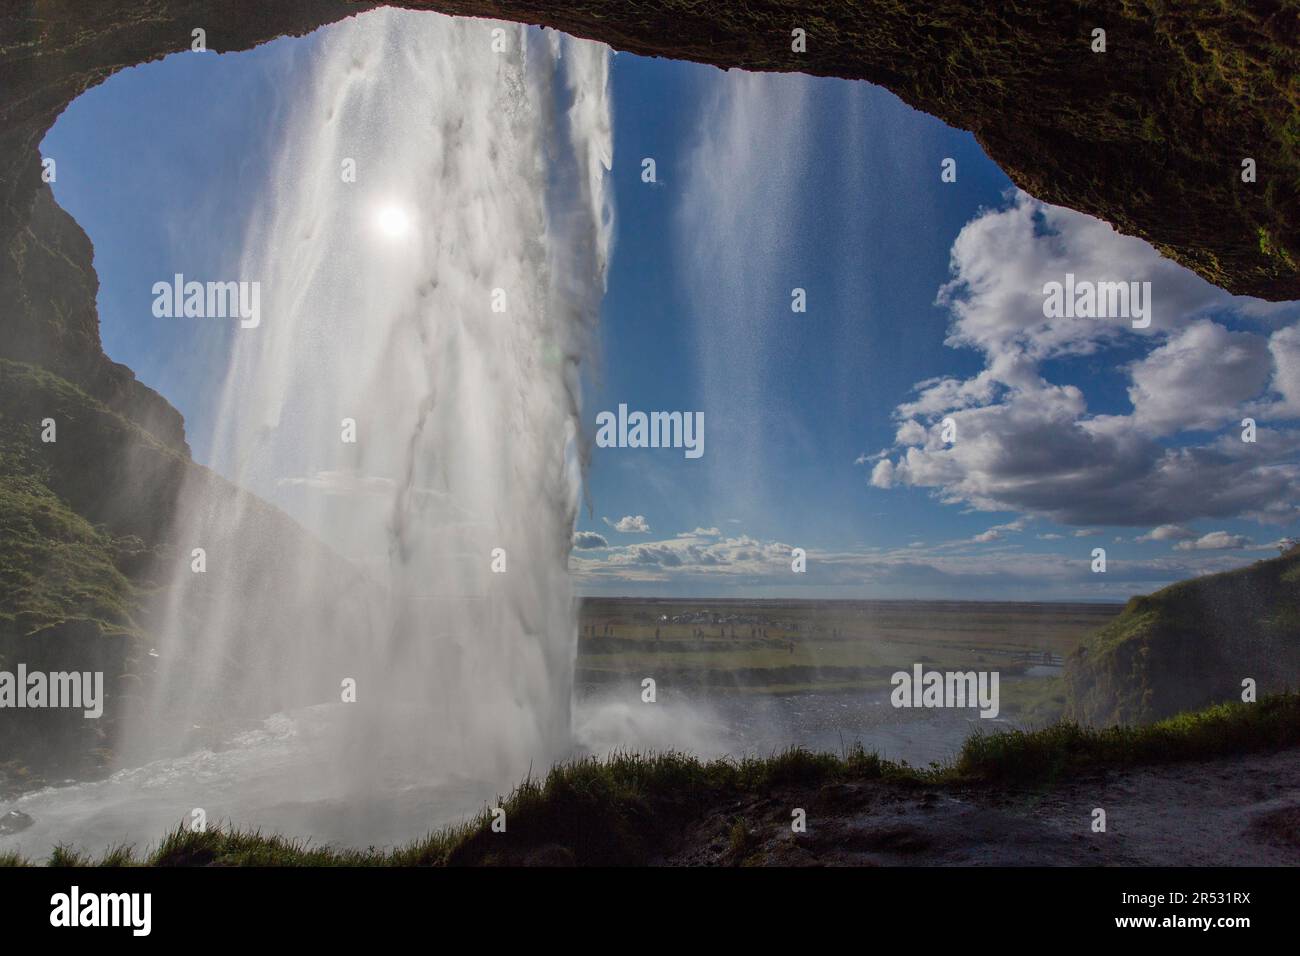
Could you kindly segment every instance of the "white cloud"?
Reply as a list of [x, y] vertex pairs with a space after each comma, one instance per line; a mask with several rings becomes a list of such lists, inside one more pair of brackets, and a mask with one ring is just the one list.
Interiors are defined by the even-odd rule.
[[1180, 541], [1174, 546], [1178, 550], [1234, 550], [1246, 548], [1254, 542], [1247, 536], [1230, 534], [1225, 531], [1215, 531], [1207, 534], [1197, 539]]
[[1012, 521], [994, 526], [986, 531], [975, 535], [972, 540], [978, 543], [985, 543], [1002, 540], [1007, 533], [1017, 533], [1023, 531], [1027, 524], [1027, 519], [1019, 518]]
[[[954, 317], [948, 344], [973, 347], [995, 356], [1022, 354], [1035, 361], [1052, 355], [1092, 353], [1104, 344], [1130, 334], [1149, 336], [1171, 329], [1188, 316], [1234, 299], [1193, 273], [1162, 257], [1147, 242], [1117, 233], [1109, 224], [1084, 214], [1038, 202], [1022, 192], [1014, 190], [1009, 207], [983, 212], [962, 229], [950, 250], [953, 278], [940, 289], [938, 303], [949, 307]], [[1043, 317], [1044, 284], [1063, 281], [1067, 273], [1088, 281], [1150, 282], [1152, 286], [1152, 320], [1150, 328], [1134, 331], [1129, 318], [1089, 319]]]
[[827, 594], [944, 597], [958, 594], [973, 597], [1036, 595], [1103, 597], [1118, 600], [1200, 574], [1239, 567], [1256, 555], [1253, 551], [1191, 550], [1154, 559], [1109, 560], [1107, 576], [1092, 575], [1089, 560], [1069, 547], [1062, 553], [983, 548], [969, 539], [944, 542], [928, 547], [918, 540], [900, 548], [865, 548], [843, 551], [808, 549], [807, 574], [791, 573], [791, 545], [741, 534], [717, 539], [676, 538], [617, 545], [603, 552], [573, 551], [570, 568], [582, 589], [626, 594], [640, 586], [660, 595], [684, 587], [719, 595], [739, 588], [796, 593], [810, 587]]
[[[1137, 241], [1088, 216], [1041, 204], [1018, 192], [1006, 209], [986, 211], [963, 228], [951, 250], [953, 278], [938, 295], [953, 315], [947, 344], [982, 351], [986, 367], [970, 379], [942, 378], [918, 382], [914, 399], [898, 404], [895, 446], [873, 465], [870, 483], [879, 488], [906, 486], [933, 489], [939, 501], [985, 511], [1011, 511], [1071, 525], [1099, 526], [1176, 524], [1197, 518], [1243, 517], [1285, 523], [1300, 518], [1300, 429], [1279, 427], [1300, 417], [1300, 324], [1280, 329], [1269, 336], [1224, 325], [1232, 316], [1272, 322], [1293, 321], [1300, 313], [1298, 304], [1270, 304], [1229, 296]], [[1152, 282], [1153, 319], [1149, 329], [1135, 330], [1127, 319], [1044, 319], [1042, 285], [1069, 272], [1082, 279]], [[1046, 380], [1044, 359], [1103, 353], [1122, 344], [1125, 361], [1114, 365], [1129, 378], [1130, 414], [1096, 414], [1080, 385]], [[1241, 442], [1236, 423], [1251, 410], [1274, 415], [1260, 419], [1261, 440], [1251, 446]], [[943, 443], [933, 425], [943, 416], [954, 419], [957, 441]], [[1196, 432], [1221, 428], [1227, 431], [1208, 441]], [[1128, 362], [1135, 346], [1145, 353]]]
[[650, 533], [651, 530], [646, 519], [642, 514], [634, 516], [625, 516], [614, 522], [606, 517], [602, 519], [608, 526], [621, 533]]
[[901, 445], [924, 444], [927, 434], [925, 427], [915, 420], [907, 420], [900, 425], [895, 437], [895, 443]]
[[1292, 417], [1300, 417], [1300, 324], [1281, 329], [1273, 334], [1269, 341], [1269, 349], [1273, 357], [1275, 369], [1272, 388], [1282, 396], [1281, 405], [1270, 413]]
[[1196, 533], [1180, 525], [1174, 524], [1163, 524], [1136, 538], [1137, 542], [1164, 541], [1180, 541], [1195, 538]]
[[870, 481], [873, 486], [884, 489], [892, 487], [895, 480], [895, 467], [891, 461], [885, 459], [877, 462], [872, 470]]
[[573, 547], [580, 549], [599, 549], [608, 547], [608, 541], [601, 534], [594, 532], [579, 531], [574, 533], [573, 540]]
[[710, 541], [679, 537], [667, 540], [625, 545], [612, 550], [606, 561], [607, 566], [628, 569], [642, 568], [673, 569], [734, 573], [769, 573], [781, 567], [788, 569], [791, 547], [777, 542], [762, 542], [746, 535]]
[[705, 528], [701, 527], [697, 527], [692, 531], [678, 533], [677, 537], [684, 538], [701, 537], [699, 538], [720, 537], [723, 533], [716, 527]]
[[1133, 384], [1127, 392], [1134, 407], [1132, 418], [1137, 427], [1153, 435], [1166, 435], [1187, 429], [1212, 429], [1240, 419], [1242, 405], [1260, 395], [1269, 384], [1273, 363], [1266, 337], [1244, 332], [1233, 332], [1210, 320], [1199, 320], [1172, 334], [1166, 342], [1130, 368]]

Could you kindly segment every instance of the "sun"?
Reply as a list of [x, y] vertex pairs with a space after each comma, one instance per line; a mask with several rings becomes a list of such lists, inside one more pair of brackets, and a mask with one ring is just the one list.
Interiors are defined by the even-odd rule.
[[410, 234], [413, 227], [413, 221], [409, 212], [400, 205], [393, 203], [387, 203], [377, 208], [374, 215], [374, 225], [380, 234], [391, 239], [401, 238]]

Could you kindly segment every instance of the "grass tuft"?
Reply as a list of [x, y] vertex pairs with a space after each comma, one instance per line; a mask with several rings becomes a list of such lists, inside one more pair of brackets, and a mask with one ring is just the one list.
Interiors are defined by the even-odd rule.
[[[770, 756], [706, 761], [678, 752], [643, 754], [619, 752], [602, 759], [586, 758], [554, 766], [543, 779], [528, 778], [499, 803], [506, 815], [506, 833], [492, 832], [493, 815], [487, 808], [470, 822], [440, 830], [402, 847], [355, 849], [313, 845], [308, 841], [219, 826], [198, 834], [179, 826], [142, 858], [126, 845], [111, 847], [97, 861], [73, 847], [57, 845], [47, 863], [51, 866], [423, 866], [514, 864], [562, 860], [587, 865], [625, 865], [652, 862], [679, 839], [683, 829], [702, 814], [743, 797], [793, 787], [816, 788], [830, 783], [873, 780], [951, 785], [1048, 785], [1074, 775], [1098, 770], [1211, 758], [1300, 745], [1300, 694], [1283, 694], [1252, 704], [1223, 704], [1142, 727], [1084, 728], [1072, 723], [1058, 723], [1039, 730], [977, 734], [969, 738], [955, 762], [922, 770], [885, 760], [856, 744], [840, 756], [794, 748]], [[742, 864], [751, 850], [751, 832], [746, 820], [736, 815], [728, 834], [732, 859]], [[0, 866], [34, 865], [12, 852], [0, 856]]]
[[1217, 705], [1197, 712], [1186, 713], [1146, 726], [1120, 726], [1092, 730], [1067, 721], [1034, 731], [1006, 731], [990, 734], [975, 734], [967, 739], [952, 771], [959, 777], [999, 782], [1048, 783], [1086, 771], [1211, 758], [1232, 754], [1300, 745], [1300, 695], [1288, 694], [1266, 698], [1254, 704], [1234, 703]]

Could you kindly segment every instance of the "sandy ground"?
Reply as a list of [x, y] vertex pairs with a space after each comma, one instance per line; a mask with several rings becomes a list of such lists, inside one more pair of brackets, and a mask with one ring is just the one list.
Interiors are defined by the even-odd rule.
[[[661, 862], [672, 865], [1089, 865], [1300, 865], [1300, 749], [1277, 753], [1228, 758], [1208, 762], [1111, 772], [1036, 791], [983, 788], [956, 790], [875, 782], [831, 785], [814, 790], [791, 788], [772, 796], [737, 801], [719, 809], [686, 831], [684, 848]], [[793, 834], [790, 815], [796, 806], [806, 810], [807, 832]], [[1106, 832], [1093, 832], [1093, 808], [1106, 810]], [[744, 820], [749, 836], [743, 841], [732, 840], [735, 820]]]

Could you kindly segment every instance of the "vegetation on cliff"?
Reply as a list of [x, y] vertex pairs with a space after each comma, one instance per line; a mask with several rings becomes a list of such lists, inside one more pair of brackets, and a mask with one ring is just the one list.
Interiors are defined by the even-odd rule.
[[[182, 494], [245, 517], [252, 547], [226, 574], [244, 574], [250, 582], [272, 575], [285, 549], [307, 539], [306, 552], [319, 554], [321, 573], [352, 581], [357, 572], [278, 509], [241, 490], [67, 380], [43, 368], [0, 358], [0, 669], [22, 662], [35, 671], [103, 671], [107, 691], [103, 718], [85, 721], [75, 710], [7, 710], [0, 724], [0, 789], [29, 788], [47, 777], [93, 774], [105, 768], [116, 746], [121, 717], [147, 681], [156, 661], [150, 652], [183, 653], [176, 635], [160, 635], [155, 598], [178, 566], [189, 568], [191, 542], [177, 543], [174, 520]], [[249, 648], [262, 644], [265, 633], [284, 633], [303, 620], [296, 608], [286, 608], [276, 622], [241, 620], [233, 624]], [[200, 609], [220, 571], [194, 576], [190, 586]], [[49, 421], [55, 441], [42, 440]], [[250, 649], [244, 666], [257, 666]]]
[[[0, 667], [11, 669], [19, 661], [36, 670], [102, 670], [111, 690], [103, 719], [88, 722], [74, 712], [11, 710], [0, 724], [0, 771], [29, 787], [46, 774], [87, 774], [102, 768], [111, 749], [131, 673], [149, 649], [143, 617], [169, 509], [189, 462], [186, 457], [57, 375], [35, 366], [0, 359]], [[47, 421], [53, 423], [52, 441], [43, 441]]]
[[1254, 680], [1261, 694], [1293, 689], [1300, 676], [1300, 547], [1292, 547], [1286, 554], [1239, 569], [1180, 582], [1149, 595], [1131, 598], [1121, 615], [1068, 658], [1064, 674], [1068, 702], [1065, 717], [1086, 724], [1143, 723], [1220, 701], [1241, 699], [1244, 679]]

